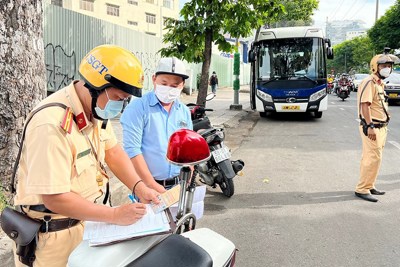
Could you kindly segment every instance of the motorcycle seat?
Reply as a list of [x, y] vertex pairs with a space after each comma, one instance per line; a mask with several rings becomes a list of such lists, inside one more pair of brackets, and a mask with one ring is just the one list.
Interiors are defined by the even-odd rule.
[[181, 235], [174, 234], [169, 236], [134, 261], [128, 264], [127, 267], [152, 267], [156, 266], [171, 267], [213, 267], [213, 261], [210, 255], [201, 247], [187, 238]]
[[210, 128], [212, 129], [201, 129], [197, 132], [204, 138], [206, 138], [206, 137], [211, 135], [215, 133], [217, 130], [214, 128]]

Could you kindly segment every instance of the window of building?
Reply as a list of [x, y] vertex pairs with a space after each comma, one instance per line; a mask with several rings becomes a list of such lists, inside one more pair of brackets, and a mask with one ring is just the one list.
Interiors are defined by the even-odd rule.
[[132, 21], [128, 20], [128, 25], [137, 26], [138, 26], [138, 22], [134, 21]]
[[156, 36], [156, 33], [148, 32], [144, 32], [147, 34], [152, 36]]
[[94, 3], [93, 5], [94, 0], [80, 0], [80, 9], [88, 11], [92, 11], [93, 13], [94, 9]]
[[127, 0], [128, 4], [130, 4], [138, 6], [138, 1], [132, 0], [128, 0], [128, 2]]
[[148, 13], [146, 13], [146, 22], [152, 24], [156, 24], [156, 15]]
[[110, 4], [106, 4], [107, 6], [107, 15], [115, 16], [119, 17], [119, 6]]
[[147, 4], [148, 3], [154, 4], [154, 0], [146, 0]]
[[54, 4], [52, 5], [63, 7], [63, 0], [51, 0], [51, 4]]
[[173, 2], [172, 1], [174, 0], [163, 0], [163, 6], [167, 8], [171, 8], [169, 9], [173, 8]]

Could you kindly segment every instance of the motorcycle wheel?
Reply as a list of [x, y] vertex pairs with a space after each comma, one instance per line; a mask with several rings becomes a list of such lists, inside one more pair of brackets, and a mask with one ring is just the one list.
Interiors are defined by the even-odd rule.
[[234, 186], [233, 179], [229, 179], [225, 177], [224, 177], [223, 181], [219, 183], [220, 189], [221, 187], [222, 192], [225, 196], [230, 197], [234, 194]]

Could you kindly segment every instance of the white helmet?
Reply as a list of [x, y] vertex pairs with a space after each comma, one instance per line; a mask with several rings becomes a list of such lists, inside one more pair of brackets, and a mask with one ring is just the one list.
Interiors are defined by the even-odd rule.
[[183, 62], [177, 58], [175, 57], [169, 57], [167, 58], [161, 58], [156, 69], [155, 75], [162, 74], [169, 74], [179, 76], [183, 78], [184, 80], [190, 77], [186, 74], [186, 68]]

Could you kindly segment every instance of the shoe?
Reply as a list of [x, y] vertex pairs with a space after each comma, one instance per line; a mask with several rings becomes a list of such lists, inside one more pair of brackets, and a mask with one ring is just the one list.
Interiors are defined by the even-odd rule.
[[370, 193], [373, 195], [384, 195], [385, 193], [385, 191], [380, 191], [376, 189], [372, 188], [374, 189], [370, 189]]
[[363, 194], [355, 192], [355, 195], [360, 198], [367, 201], [373, 202], [377, 202], [379, 200], [375, 198], [369, 194]]

